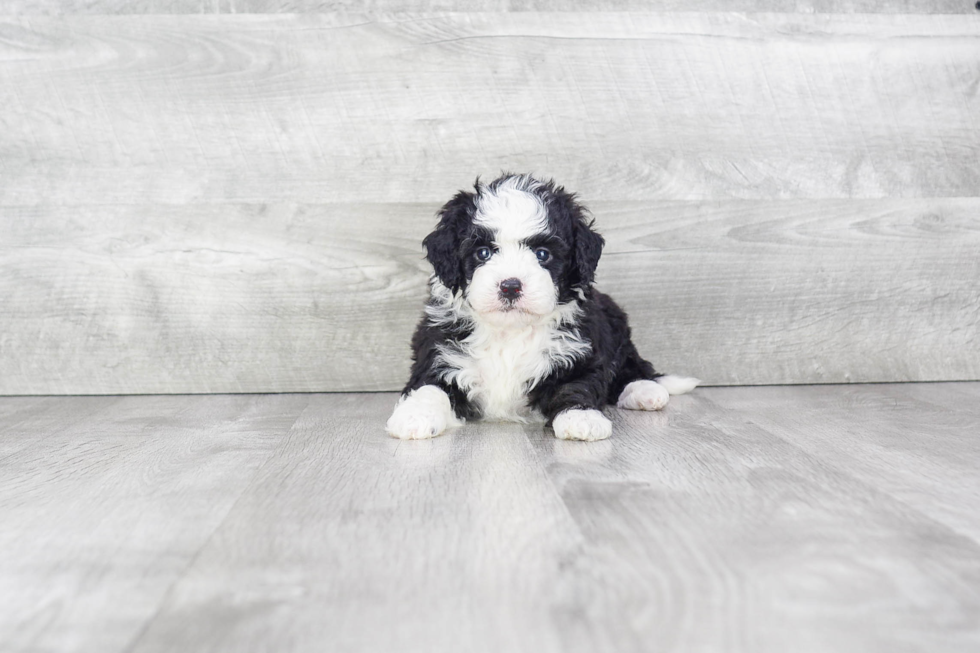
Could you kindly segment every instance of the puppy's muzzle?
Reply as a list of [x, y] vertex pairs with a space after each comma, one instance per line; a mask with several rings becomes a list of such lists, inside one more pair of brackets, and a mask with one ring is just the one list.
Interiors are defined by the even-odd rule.
[[499, 294], [502, 299], [514, 301], [520, 297], [522, 290], [522, 282], [516, 278], [511, 278], [503, 281], [499, 284]]

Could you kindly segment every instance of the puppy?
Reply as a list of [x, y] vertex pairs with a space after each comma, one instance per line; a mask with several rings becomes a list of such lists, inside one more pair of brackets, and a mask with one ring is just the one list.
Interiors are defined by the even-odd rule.
[[700, 382], [696, 379], [661, 375], [640, 355], [632, 342], [626, 314], [611, 298], [592, 287], [604, 241], [575, 197], [550, 181], [539, 181], [531, 176], [507, 174], [489, 183], [476, 182], [474, 192], [461, 191], [440, 209], [438, 227], [422, 241], [434, 270], [425, 314], [412, 339], [413, 361], [410, 378], [387, 424], [388, 434], [401, 439], [431, 438], [469, 419], [548, 422], [559, 439], [600, 440], [611, 436], [611, 423], [601, 412], [606, 403], [633, 410], [660, 410], [668, 403], [669, 395], [689, 392]]

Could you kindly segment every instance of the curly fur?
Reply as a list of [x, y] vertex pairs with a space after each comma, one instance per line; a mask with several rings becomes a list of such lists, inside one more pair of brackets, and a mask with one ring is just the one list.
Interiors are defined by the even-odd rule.
[[[621, 407], [646, 410], [663, 408], [666, 395], [692, 390], [698, 380], [664, 376], [640, 356], [631, 339], [627, 316], [617, 304], [592, 286], [604, 243], [585, 208], [561, 186], [526, 175], [506, 174], [487, 184], [476, 181], [473, 192], [461, 191], [440, 209], [438, 226], [422, 241], [434, 270], [425, 314], [412, 339], [413, 366], [400, 403], [387, 428], [393, 436], [407, 438], [429, 437], [467, 418], [553, 422], [558, 438], [594, 440], [609, 436], [608, 420], [600, 413], [605, 405], [619, 403]], [[433, 398], [440, 390], [448, 400], [453, 415], [438, 415], [438, 424], [429, 424], [421, 414], [435, 416]], [[519, 295], [503, 291], [503, 280], [520, 282]], [[660, 383], [654, 388], [643, 386], [640, 381]]]

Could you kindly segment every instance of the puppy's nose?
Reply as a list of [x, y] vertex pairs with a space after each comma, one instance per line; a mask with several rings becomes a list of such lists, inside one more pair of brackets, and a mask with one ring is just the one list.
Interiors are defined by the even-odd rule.
[[511, 299], [515, 299], [520, 295], [522, 288], [522, 284], [520, 280], [516, 278], [511, 278], [505, 280], [500, 283], [500, 293], [504, 298]]

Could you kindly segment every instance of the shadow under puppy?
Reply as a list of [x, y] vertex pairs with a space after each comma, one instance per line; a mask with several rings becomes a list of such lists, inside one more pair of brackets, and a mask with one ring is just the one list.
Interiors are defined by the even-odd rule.
[[507, 174], [489, 183], [475, 182], [475, 192], [461, 191], [440, 209], [438, 227], [422, 241], [434, 270], [425, 315], [414, 334], [412, 374], [387, 425], [388, 434], [401, 439], [431, 438], [468, 419], [548, 422], [559, 439], [598, 440], [611, 436], [611, 423], [601, 412], [606, 403], [633, 410], [659, 410], [667, 404], [670, 395], [688, 392], [700, 382], [696, 379], [662, 375], [640, 356], [631, 339], [626, 313], [609, 297], [591, 286], [604, 242], [575, 196], [550, 181], [539, 181], [531, 176]]

